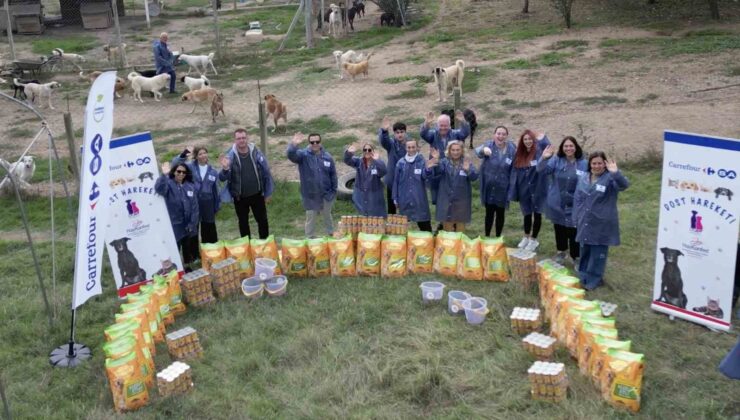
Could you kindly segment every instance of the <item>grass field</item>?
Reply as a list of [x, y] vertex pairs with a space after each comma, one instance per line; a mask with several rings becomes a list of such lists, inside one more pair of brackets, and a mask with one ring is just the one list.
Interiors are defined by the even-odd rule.
[[[154, 391], [150, 405], [135, 414], [138, 418], [366, 418], [476, 417], [493, 418], [610, 418], [631, 416], [609, 407], [562, 349], [556, 359], [566, 363], [571, 384], [567, 402], [557, 406], [530, 400], [526, 370], [532, 361], [509, 326], [508, 315], [514, 306], [537, 306], [537, 293], [512, 283], [488, 283], [441, 279], [450, 289], [461, 289], [489, 299], [492, 311], [484, 325], [476, 328], [446, 314], [444, 306], [422, 307], [418, 284], [432, 275], [399, 279], [361, 278], [291, 279], [287, 297], [249, 302], [238, 296], [204, 309], [191, 309], [176, 322], [174, 329], [188, 325], [197, 329], [205, 349], [204, 359], [193, 362], [195, 388], [187, 395], [162, 399]], [[612, 249], [607, 272], [608, 285], [587, 296], [620, 304], [616, 317], [621, 339], [631, 339], [634, 351], [646, 354], [641, 418], [664, 418], [668, 412], [687, 418], [728, 418], [740, 414], [740, 385], [719, 375], [715, 367], [735, 341], [734, 334], [719, 334], [683, 321], [672, 321], [650, 310], [660, 174], [655, 161], [645, 160], [623, 166], [633, 185], [620, 196], [623, 245]], [[69, 242], [57, 247], [58, 278], [55, 292], [49, 279], [51, 250], [48, 241], [38, 244], [48, 287], [57, 316], [54, 330], [49, 332], [28, 249], [22, 242], [4, 240], [0, 242], [3, 292], [0, 301], [4, 328], [0, 329], [2, 377], [15, 418], [112, 418], [112, 402], [103, 368], [102, 329], [112, 321], [117, 305], [109, 266], [104, 273], [105, 293], [80, 308], [77, 338], [93, 349], [94, 359], [76, 370], [50, 369], [47, 360], [48, 351], [66, 341], [73, 247]], [[296, 183], [279, 182], [269, 211], [271, 230], [277, 237], [301, 238], [303, 217]], [[218, 215], [219, 234], [224, 239], [238, 236], [233, 209], [227, 205]], [[519, 240], [521, 217], [515, 204], [510, 208], [504, 233], [510, 246]], [[551, 225], [545, 221], [541, 235], [542, 256], [554, 253]], [[468, 234], [481, 234], [483, 215], [477, 200]], [[43, 220], [45, 200], [29, 205], [33, 221]], [[2, 200], [2, 220], [15, 218], [14, 203]], [[162, 344], [156, 359], [158, 370], [171, 363]], [[353, 213], [349, 202], [337, 202], [334, 215]], [[3, 224], [1, 231], [13, 230], [13, 225]]]

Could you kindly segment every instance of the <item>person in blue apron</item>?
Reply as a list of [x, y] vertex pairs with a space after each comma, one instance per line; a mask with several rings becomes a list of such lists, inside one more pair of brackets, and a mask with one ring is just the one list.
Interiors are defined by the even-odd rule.
[[[393, 199], [393, 194], [392, 190], [394, 182], [396, 163], [402, 159], [406, 153], [407, 127], [403, 122], [396, 122], [391, 126], [390, 118], [384, 116], [381, 127], [378, 131], [378, 140], [381, 146], [387, 151], [388, 159], [388, 170], [384, 180], [386, 187], [386, 196], [387, 200], [388, 214], [396, 214], [397, 209]], [[390, 132], [392, 129], [392, 137]]]
[[379, 159], [379, 154], [374, 150], [373, 145], [369, 143], [365, 143], [362, 147], [362, 157], [354, 157], [356, 149], [353, 144], [345, 151], [344, 158], [344, 163], [356, 169], [356, 174], [352, 197], [353, 204], [360, 215], [367, 216], [387, 217], [384, 185], [382, 179], [387, 172], [386, 163]]
[[426, 186], [428, 174], [426, 170], [427, 163], [422, 155], [418, 151], [418, 142], [413, 139], [407, 139], [405, 143], [406, 154], [399, 159], [395, 168], [394, 183], [392, 187], [393, 194], [392, 198], [395, 203], [400, 214], [417, 223], [419, 230], [432, 232], [431, 217], [427, 195]]
[[508, 129], [503, 126], [497, 126], [494, 130], [493, 139], [488, 141], [474, 150], [476, 154], [481, 160], [480, 167], [480, 197], [481, 203], [485, 208], [485, 235], [490, 237], [492, 228], [495, 221], [495, 237], [501, 236], [505, 220], [505, 212], [509, 202], [510, 179], [516, 150], [516, 146], [508, 140]]
[[[449, 142], [455, 140], [463, 142], [470, 135], [470, 126], [464, 117], [462, 111], [458, 110], [455, 113], [455, 121], [459, 128], [455, 129], [451, 129], [451, 121], [449, 116], [445, 114], [440, 115], [436, 120], [436, 127], [432, 127], [435, 121], [435, 117], [433, 112], [428, 112], [425, 119], [420, 128], [420, 138], [430, 144], [430, 148], [435, 149], [440, 153], [440, 159], [445, 158], [445, 151]], [[432, 203], [436, 204], [438, 189], [438, 181], [431, 180], [430, 185]]]
[[546, 196], [546, 186], [545, 179], [538, 174], [536, 167], [544, 149], [551, 144], [545, 133], [536, 133], [531, 130], [525, 130], [520, 137], [517, 147], [510, 181], [509, 196], [510, 200], [519, 202], [521, 212], [524, 218], [523, 223], [524, 236], [517, 247], [534, 252], [539, 245], [537, 238], [541, 227], [542, 213]]
[[464, 232], [466, 224], [470, 223], [472, 210], [472, 182], [479, 178], [475, 167], [464, 155], [463, 141], [452, 141], [448, 143], [445, 157], [440, 160], [440, 154], [436, 149], [432, 149], [432, 155], [429, 172], [432, 178], [439, 180], [439, 190], [435, 216], [445, 231], [458, 232]]
[[541, 176], [547, 178], [548, 191], [545, 206], [545, 214], [554, 226], [557, 255], [552, 259], [562, 265], [568, 250], [574, 266], [577, 269], [580, 247], [576, 240], [576, 225], [573, 216], [573, 198], [579, 177], [587, 171], [587, 162], [583, 157], [583, 151], [574, 137], [568, 136], [561, 141], [556, 154], [552, 145], [546, 147], [537, 165], [537, 170]]
[[[175, 156], [170, 164], [173, 166], [180, 163], [185, 163], [191, 171], [196, 188], [198, 200], [200, 219], [200, 227], [201, 243], [213, 243], [218, 242], [218, 238], [215, 217], [220, 208], [220, 194], [218, 186], [218, 173], [209, 163], [208, 150], [203, 146], [191, 147], [185, 149], [179, 156]], [[185, 159], [195, 157], [195, 159], [188, 162]]]
[[192, 173], [186, 164], [181, 163], [174, 165], [166, 162], [162, 164], [162, 175], [156, 180], [154, 188], [156, 193], [164, 198], [177, 244], [178, 248], [182, 254], [182, 260], [187, 272], [192, 271], [192, 265], [198, 258], [199, 253], [198, 234], [199, 210], [195, 184], [193, 182]]
[[589, 154], [587, 171], [579, 178], [574, 196], [574, 214], [577, 230], [576, 239], [580, 245], [580, 261], [577, 269], [583, 286], [586, 290], [593, 290], [603, 284], [603, 275], [606, 267], [608, 248], [620, 244], [619, 218], [617, 206], [618, 194], [629, 187], [629, 181], [619, 170], [614, 160], [608, 161], [603, 151], [596, 151]]

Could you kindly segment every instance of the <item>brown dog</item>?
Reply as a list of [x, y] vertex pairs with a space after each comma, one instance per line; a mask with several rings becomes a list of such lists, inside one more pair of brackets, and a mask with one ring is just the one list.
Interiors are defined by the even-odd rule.
[[274, 125], [273, 132], [275, 132], [277, 128], [278, 119], [282, 118], [287, 125], [287, 107], [278, 100], [277, 100], [275, 96], [271, 94], [267, 94], [264, 98], [266, 102], [267, 115], [269, 116], [272, 115], [274, 121]]
[[373, 53], [370, 53], [364, 60], [358, 63], [351, 63], [347, 62], [343, 63], [343, 68], [348, 74], [352, 76], [352, 80], [354, 81], [356, 75], [363, 74], [367, 79], [368, 74], [369, 60]]
[[215, 95], [211, 104], [211, 109], [212, 119], [215, 124], [215, 119], [218, 114], [219, 110], [223, 115], [225, 118], [225, 113], [223, 107], [223, 93], [219, 93]]
[[183, 102], [188, 101], [195, 103], [193, 109], [190, 113], [194, 113], [197, 106], [201, 103], [212, 103], [214, 98], [217, 94], [216, 89], [209, 87], [205, 87], [200, 89], [199, 89], [188, 92], [182, 95], [181, 99]]
[[[115, 97], [120, 98], [122, 97], [120, 93], [125, 91], [126, 87], [126, 80], [117, 76], [114, 87], [114, 91]], [[103, 73], [100, 71], [92, 71], [89, 75], [85, 76], [83, 72], [80, 72], [80, 78], [86, 78], [92, 83]]]

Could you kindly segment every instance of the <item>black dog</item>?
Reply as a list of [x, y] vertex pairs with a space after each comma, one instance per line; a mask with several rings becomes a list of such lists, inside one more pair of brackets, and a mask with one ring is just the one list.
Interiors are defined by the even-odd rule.
[[[18, 85], [14, 83], [11, 83], [13, 87], [14, 91], [13, 97], [25, 101], [27, 98], [24, 86]], [[26, 84], [31, 83], [40, 84], [39, 80], [33, 79], [18, 79], [18, 83]]]
[[351, 31], [354, 31], [353, 23], [355, 17], [358, 12], [357, 6], [353, 6], [348, 10], [347, 15], [348, 22], [350, 27]]
[[684, 255], [681, 251], [665, 247], [660, 249], [664, 256], [664, 266], [661, 277], [661, 292], [658, 300], [680, 308], [685, 309], [687, 304], [687, 298], [683, 291], [683, 283], [680, 270], [677, 263], [678, 257]]
[[132, 252], [128, 249], [127, 244], [130, 238], [126, 237], [114, 240], [109, 245], [113, 247], [117, 254], [118, 267], [121, 273], [122, 281], [122, 286], [126, 286], [138, 283], [146, 280], [146, 273], [139, 265], [138, 261]]
[[152, 173], [147, 171], [140, 174], [138, 177], [140, 180], [140, 182], [142, 182], [146, 179], [148, 178], [152, 180], [154, 180], [153, 174]]
[[355, 8], [357, 12], [357, 16], [361, 18], [362, 17], [364, 17], [365, 13], [365, 6], [363, 2], [362, 1], [354, 0], [353, 3], [353, 8]]
[[385, 12], [380, 17], [380, 25], [384, 27], [384, 24], [389, 27], [395, 25], [395, 16], [393, 13]]
[[464, 109], [463, 113], [465, 120], [469, 123], [470, 127], [470, 141], [469, 145], [470, 149], [474, 149], [474, 136], [476, 129], [478, 125], [476, 116], [474, 112], [470, 109]]
[[716, 200], [720, 196], [722, 195], [727, 197], [730, 202], [733, 195], [733, 193], [730, 189], [722, 187], [719, 187], [714, 190]]

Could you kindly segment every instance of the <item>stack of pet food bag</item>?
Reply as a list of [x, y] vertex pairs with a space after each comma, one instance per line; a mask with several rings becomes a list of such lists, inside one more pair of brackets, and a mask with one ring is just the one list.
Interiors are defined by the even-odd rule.
[[639, 411], [643, 366], [643, 355], [631, 352], [631, 341], [620, 340], [614, 318], [603, 316], [599, 301], [584, 300], [585, 292], [581, 287], [579, 279], [568, 274], [567, 269], [549, 260], [545, 260], [538, 263], [540, 297], [545, 314], [550, 323], [551, 333], [559, 343], [567, 348], [572, 357], [576, 359], [581, 373], [590, 377], [594, 383], [599, 388], [604, 399], [615, 407], [625, 408], [633, 412]]

